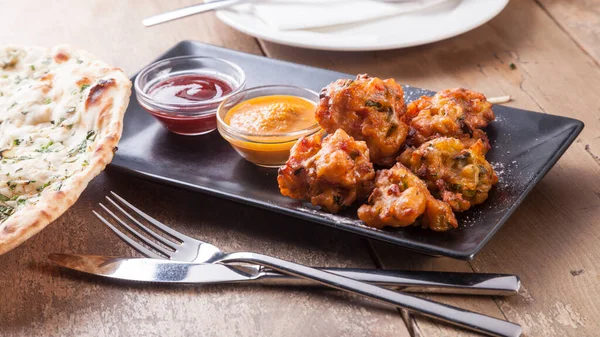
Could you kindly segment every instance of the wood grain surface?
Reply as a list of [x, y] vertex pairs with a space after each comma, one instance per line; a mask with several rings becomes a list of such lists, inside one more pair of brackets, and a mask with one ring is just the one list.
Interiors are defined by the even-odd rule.
[[596, 0], [538, 0], [539, 3], [557, 23], [583, 50], [598, 62], [600, 62], [600, 2]]
[[329, 52], [300, 49], [260, 41], [230, 29], [209, 13], [145, 29], [139, 21], [149, 15], [196, 2], [192, 0], [164, 1], [14, 1], [1, 0], [0, 44], [52, 45], [65, 42], [85, 49], [132, 74], [180, 40], [191, 39], [255, 54], [347, 72], [397, 78], [402, 83], [437, 90], [461, 85], [484, 92], [487, 96], [512, 95], [511, 106], [581, 119], [587, 126], [561, 160], [535, 188], [505, 226], [471, 262], [424, 256], [378, 242], [366, 242], [359, 237], [242, 205], [136, 179], [110, 169], [92, 182], [76, 205], [43, 232], [0, 259], [0, 336], [410, 336], [463, 336], [472, 334], [419, 317], [403, 316], [389, 307], [330, 290], [240, 286], [168, 287], [115, 283], [66, 271], [50, 264], [46, 257], [50, 252], [73, 252], [109, 255], [137, 255], [97, 222], [89, 212], [112, 189], [176, 229], [207, 240], [227, 250], [251, 250], [314, 265], [515, 273], [520, 275], [524, 286], [519, 296], [510, 298], [435, 296], [431, 298], [523, 324], [526, 336], [596, 336], [600, 330], [600, 272], [596, 262], [600, 259], [600, 94], [600, 1], [513, 0], [501, 14], [484, 26], [455, 38], [423, 46], [399, 50], [362, 53]]

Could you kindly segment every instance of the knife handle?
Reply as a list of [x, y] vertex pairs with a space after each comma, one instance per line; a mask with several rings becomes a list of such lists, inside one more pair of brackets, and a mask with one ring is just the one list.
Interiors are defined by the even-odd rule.
[[517, 324], [493, 317], [463, 309], [453, 306], [414, 296], [403, 292], [397, 292], [368, 283], [358, 281], [354, 279], [316, 269], [270, 256], [255, 253], [243, 252], [238, 252], [223, 255], [216, 261], [220, 263], [241, 262], [257, 264], [272, 268], [280, 272], [302, 278], [310, 279], [325, 286], [344, 291], [399, 307], [408, 310], [409, 312], [421, 314], [432, 319], [441, 321], [473, 331], [492, 336], [515, 337], [522, 336], [522, 327]]
[[[510, 296], [518, 294], [520, 286], [519, 276], [506, 274], [472, 273], [446, 272], [411, 271], [371, 269], [327, 268], [315, 268], [356, 280], [407, 292], [422, 293], [477, 295]], [[254, 281], [266, 285], [292, 285], [302, 286], [318, 284], [308, 280], [287, 275], [265, 268]]]

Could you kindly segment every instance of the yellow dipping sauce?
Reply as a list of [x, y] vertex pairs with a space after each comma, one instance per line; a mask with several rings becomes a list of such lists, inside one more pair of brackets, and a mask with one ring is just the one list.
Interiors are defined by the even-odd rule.
[[287, 161], [290, 149], [301, 135], [290, 136], [286, 134], [304, 130], [308, 131], [303, 134], [311, 134], [319, 130], [315, 117], [316, 103], [302, 97], [287, 95], [270, 95], [252, 98], [239, 103], [227, 111], [223, 119], [224, 123], [239, 131], [250, 135], [235, 137], [224, 136], [242, 157], [260, 166], [275, 167], [282, 165]]
[[306, 129], [316, 124], [315, 113], [316, 107], [315, 103], [300, 97], [284, 95], [274, 95], [253, 98], [238, 104], [228, 111], [224, 119], [225, 123], [239, 130], [256, 135], [268, 135], [288, 133]]

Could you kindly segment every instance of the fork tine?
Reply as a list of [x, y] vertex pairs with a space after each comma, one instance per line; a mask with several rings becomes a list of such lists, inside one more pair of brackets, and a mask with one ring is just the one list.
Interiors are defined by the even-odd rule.
[[124, 241], [130, 246], [146, 257], [160, 259], [164, 259], [164, 257], [157, 254], [148, 249], [132, 239], [114, 227], [114, 226], [98, 213], [96, 211], [92, 211], [94, 215], [114, 232], [120, 239]]
[[131, 204], [115, 193], [114, 191], [109, 192], [123, 204], [161, 230], [175, 238], [183, 242], [190, 240], [196, 240], [192, 238], [174, 230], [156, 220], [140, 210]]
[[152, 248], [168, 257], [174, 252], [168, 250], [154, 242], [150, 240], [132, 228], [101, 203], [98, 204], [104, 209], [105, 213], [106, 212], [115, 220], [119, 222], [119, 224], [125, 228], [132, 234], [147, 245]]
[[123, 214], [129, 218], [133, 222], [145, 232], [166, 246], [171, 248], [176, 251], [178, 245], [174, 243], [155, 233], [155, 232], [144, 225], [128, 213], [121, 207], [115, 202], [107, 196], [106, 199]]

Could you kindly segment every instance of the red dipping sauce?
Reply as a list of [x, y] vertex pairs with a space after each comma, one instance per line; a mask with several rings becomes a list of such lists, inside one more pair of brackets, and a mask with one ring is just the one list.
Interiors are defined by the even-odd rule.
[[191, 74], [172, 77], [159, 82], [151, 87], [147, 94], [155, 100], [164, 103], [177, 105], [177, 107], [168, 111], [147, 108], [166, 128], [175, 133], [185, 135], [199, 135], [207, 133], [216, 129], [216, 121], [215, 112], [220, 103], [220, 99], [232, 92], [232, 86], [224, 80], [201, 74]]
[[173, 133], [184, 135], [201, 135], [215, 130], [217, 126], [216, 113], [218, 107], [224, 99], [244, 89], [245, 85], [245, 73], [240, 67], [226, 60], [205, 56], [179, 56], [158, 61], [142, 69], [135, 79], [135, 87], [136, 97], [139, 103], [166, 128]]
[[182, 75], [166, 79], [158, 83], [151, 87], [148, 93], [150, 96], [159, 101], [174, 103], [190, 103], [211, 100], [220, 98], [232, 92], [231, 85], [220, 79], [200, 74], [191, 74], [189, 75]]

